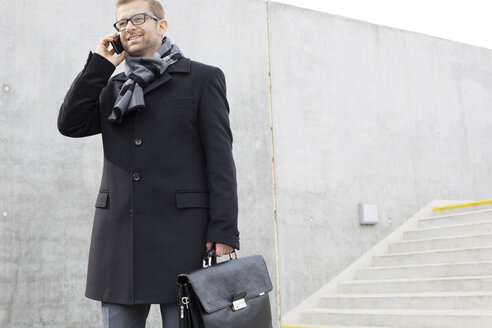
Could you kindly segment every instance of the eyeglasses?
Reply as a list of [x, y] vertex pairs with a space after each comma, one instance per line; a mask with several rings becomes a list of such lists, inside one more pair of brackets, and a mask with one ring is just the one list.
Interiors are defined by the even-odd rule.
[[113, 25], [118, 32], [121, 32], [125, 30], [128, 24], [128, 21], [131, 21], [133, 25], [140, 25], [144, 24], [146, 20], [146, 16], [150, 17], [157, 21], [161, 19], [151, 14], [147, 13], [138, 13], [126, 19], [122, 19], [113, 24]]

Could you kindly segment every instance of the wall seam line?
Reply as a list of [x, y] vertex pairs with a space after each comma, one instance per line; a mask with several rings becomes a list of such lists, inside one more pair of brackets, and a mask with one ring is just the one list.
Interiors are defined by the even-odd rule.
[[272, 170], [273, 206], [274, 224], [275, 246], [276, 279], [276, 287], [277, 291], [276, 295], [277, 303], [277, 320], [281, 328], [281, 308], [280, 285], [279, 251], [278, 225], [277, 210], [276, 187], [275, 162], [274, 144], [273, 121], [272, 95], [271, 82], [271, 68], [270, 39], [269, 14], [270, 0], [266, 0], [266, 26], [267, 48], [268, 72], [268, 91], [269, 101], [270, 123], [271, 156], [272, 166]]

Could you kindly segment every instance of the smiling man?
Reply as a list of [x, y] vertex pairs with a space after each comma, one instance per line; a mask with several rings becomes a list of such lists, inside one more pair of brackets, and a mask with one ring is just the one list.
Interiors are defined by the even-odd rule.
[[[119, 34], [124, 51], [118, 56], [109, 44], [118, 33], [102, 37], [95, 53], [90, 52], [84, 68], [77, 76], [66, 95], [58, 116], [58, 129], [64, 136], [83, 137], [101, 133], [104, 151], [104, 163], [100, 187], [96, 200], [87, 274], [86, 297], [101, 301], [104, 328], [144, 327], [151, 304], [160, 304], [164, 328], [178, 328], [178, 309], [175, 292], [177, 275], [200, 268], [205, 251], [215, 246], [215, 256], [222, 256], [239, 248], [238, 216], [236, 173], [232, 152], [232, 133], [230, 127], [225, 78], [220, 68], [190, 60], [165, 34], [168, 26], [161, 4], [154, 0], [121, 0], [116, 3], [116, 22], [114, 26]], [[112, 77], [115, 68], [125, 60], [125, 71]]]

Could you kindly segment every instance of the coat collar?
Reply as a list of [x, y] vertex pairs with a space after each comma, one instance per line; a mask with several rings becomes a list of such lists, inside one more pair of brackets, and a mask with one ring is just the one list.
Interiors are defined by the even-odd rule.
[[[182, 57], [177, 61], [170, 65], [166, 71], [162, 75], [157, 78], [144, 88], [144, 95], [172, 78], [172, 73], [184, 73], [188, 74], [190, 71], [190, 59], [186, 57]], [[114, 75], [113, 80], [115, 81], [119, 81], [118, 86], [120, 89], [124, 82], [128, 80], [124, 72]]]

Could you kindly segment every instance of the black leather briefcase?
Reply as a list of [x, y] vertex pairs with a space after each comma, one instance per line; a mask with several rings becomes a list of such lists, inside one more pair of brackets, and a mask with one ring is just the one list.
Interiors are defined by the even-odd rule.
[[238, 258], [234, 258], [217, 264], [213, 255], [214, 248], [205, 255], [203, 268], [192, 272], [178, 275], [177, 287], [178, 309], [180, 316], [180, 328], [272, 328], [272, 321], [270, 303], [268, 294], [272, 289], [272, 285], [264, 258], [260, 255], [254, 255]]

